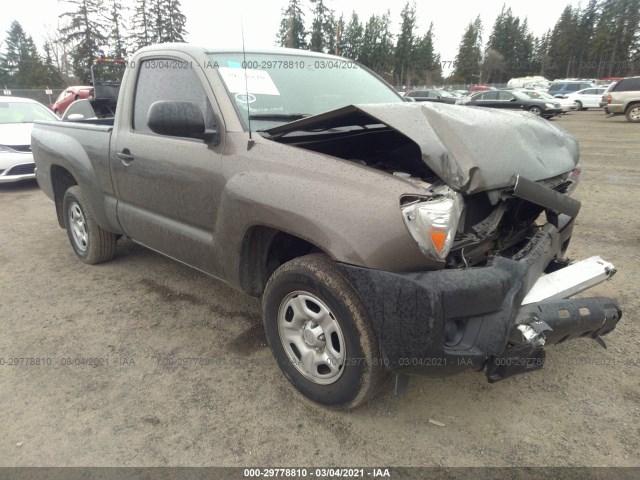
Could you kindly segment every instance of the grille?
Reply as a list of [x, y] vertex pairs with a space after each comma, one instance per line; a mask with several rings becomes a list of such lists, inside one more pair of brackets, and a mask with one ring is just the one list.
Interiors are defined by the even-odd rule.
[[6, 175], [20, 175], [33, 174], [35, 171], [35, 163], [30, 163], [26, 164], [17, 165], [12, 167], [7, 170]]

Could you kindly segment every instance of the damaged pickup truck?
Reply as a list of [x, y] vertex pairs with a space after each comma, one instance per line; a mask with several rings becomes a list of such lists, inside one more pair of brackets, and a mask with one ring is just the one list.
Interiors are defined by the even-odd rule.
[[405, 102], [388, 84], [360, 65], [339, 57], [287, 49], [239, 51], [209, 50], [177, 43], [143, 48], [131, 58], [123, 80], [115, 119], [94, 119], [81, 99], [67, 122], [37, 122], [32, 133], [32, 146], [40, 187], [54, 201], [58, 219], [79, 258], [92, 265], [114, 257], [121, 235], [217, 278], [262, 300], [264, 328], [270, 348], [287, 379], [304, 395], [320, 404], [352, 408], [371, 398], [391, 374], [396, 375], [396, 392], [405, 389], [409, 375], [447, 376], [468, 368], [485, 371], [490, 383], [544, 366], [544, 347], [580, 337], [597, 339], [613, 330], [622, 315], [616, 300], [602, 297], [568, 299], [613, 275], [614, 266], [597, 257], [571, 264], [563, 259], [581, 203], [570, 196], [581, 174], [577, 141], [550, 123], [530, 114], [441, 104]]

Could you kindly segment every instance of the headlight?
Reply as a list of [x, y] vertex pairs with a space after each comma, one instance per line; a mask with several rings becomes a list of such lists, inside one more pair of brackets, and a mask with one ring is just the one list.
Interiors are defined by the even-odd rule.
[[549, 103], [545, 103], [545, 107], [549, 109], [551, 109], [558, 108], [553, 104]]
[[424, 254], [436, 259], [444, 260], [449, 252], [453, 243], [464, 204], [462, 196], [449, 188], [445, 187], [436, 193], [433, 197], [418, 201], [401, 207], [404, 221], [410, 233]]

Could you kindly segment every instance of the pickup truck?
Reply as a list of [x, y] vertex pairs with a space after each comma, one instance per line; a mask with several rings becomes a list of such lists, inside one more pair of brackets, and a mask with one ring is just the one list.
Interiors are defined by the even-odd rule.
[[211, 50], [183, 44], [164, 44], [141, 49], [127, 62], [114, 119], [92, 119], [90, 111], [69, 116], [73, 121], [36, 123], [31, 136], [39, 186], [54, 201], [59, 225], [66, 230], [76, 255], [87, 264], [109, 261], [117, 252], [117, 238], [124, 236], [261, 299], [266, 339], [283, 374], [298, 391], [319, 404], [350, 409], [372, 398], [395, 375], [396, 394], [404, 392], [411, 375], [448, 376], [467, 369], [485, 370], [490, 383], [543, 367], [546, 346], [579, 337], [597, 339], [613, 330], [622, 314], [616, 300], [602, 297], [568, 299], [613, 275], [614, 267], [598, 257], [571, 264], [564, 257], [581, 203], [570, 196], [581, 174], [578, 144], [568, 133], [529, 113], [405, 101], [389, 85], [366, 68], [344, 58], [296, 50]]

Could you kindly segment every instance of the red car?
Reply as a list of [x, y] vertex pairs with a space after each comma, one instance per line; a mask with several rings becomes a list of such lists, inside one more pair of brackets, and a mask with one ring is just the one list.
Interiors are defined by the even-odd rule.
[[470, 88], [469, 91], [472, 92], [482, 91], [495, 90], [494, 88], [488, 86], [482, 85], [475, 85]]
[[65, 89], [58, 97], [54, 103], [49, 107], [58, 115], [63, 115], [70, 104], [79, 99], [86, 99], [93, 95], [93, 86], [70, 86]]

